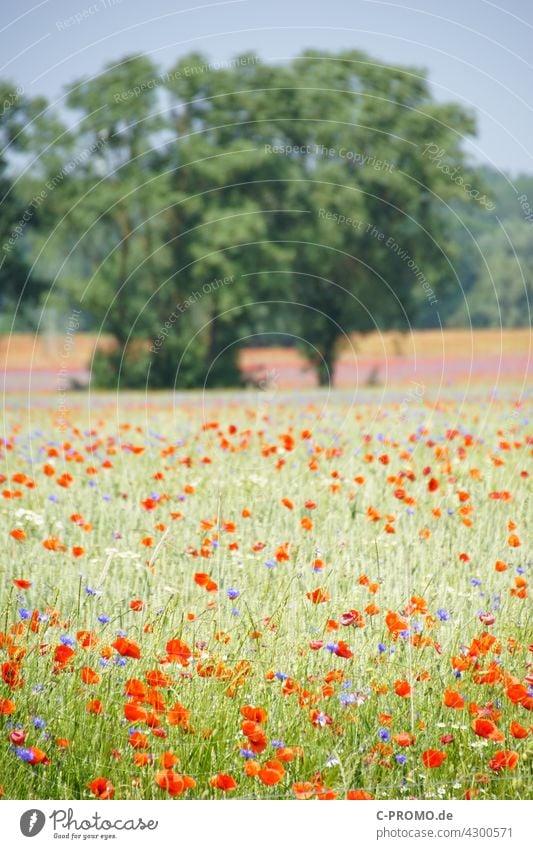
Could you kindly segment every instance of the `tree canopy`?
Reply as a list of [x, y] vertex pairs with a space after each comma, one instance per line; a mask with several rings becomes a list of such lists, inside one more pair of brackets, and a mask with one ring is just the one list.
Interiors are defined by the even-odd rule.
[[300, 347], [323, 384], [330, 379], [340, 339], [353, 332], [460, 324], [518, 326], [526, 322], [533, 261], [527, 205], [533, 202], [533, 178], [510, 179], [486, 168], [474, 167], [464, 152], [464, 140], [475, 133], [475, 116], [457, 104], [437, 102], [432, 96], [424, 69], [383, 64], [354, 49], [330, 55], [309, 49], [288, 64], [267, 64], [251, 53], [216, 66], [200, 53], [190, 53], [164, 72], [148, 56], [132, 55], [105, 67], [100, 74], [69, 84], [61, 109], [14, 94], [14, 86], [2, 85], [4, 108], [0, 115], [0, 189], [2, 193], [0, 291], [4, 330], [21, 294], [17, 327], [42, 326], [42, 316], [81, 309], [84, 328], [113, 337], [115, 345], [99, 353], [94, 364], [94, 381], [107, 386], [224, 386], [238, 382], [237, 352], [244, 345], [288, 344]]

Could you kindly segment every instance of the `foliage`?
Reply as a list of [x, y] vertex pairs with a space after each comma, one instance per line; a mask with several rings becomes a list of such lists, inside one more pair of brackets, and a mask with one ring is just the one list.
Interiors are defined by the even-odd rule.
[[[104, 792], [121, 799], [162, 799], [186, 793], [190, 798], [350, 798], [349, 791], [380, 799], [531, 799], [532, 736], [530, 563], [526, 550], [530, 410], [513, 405], [510, 391], [490, 400], [482, 390], [477, 398], [443, 392], [435, 405], [417, 396], [400, 403], [366, 391], [356, 404], [344, 394], [313, 393], [288, 404], [271, 392], [232, 393], [230, 401], [194, 395], [147, 394], [143, 400], [94, 395], [90, 401], [65, 396], [61, 413], [41, 404], [28, 419], [26, 398], [7, 406], [6, 458], [11, 474], [4, 484], [0, 688], [1, 794], [8, 799], [90, 799]], [[27, 466], [29, 440], [38, 462]]]

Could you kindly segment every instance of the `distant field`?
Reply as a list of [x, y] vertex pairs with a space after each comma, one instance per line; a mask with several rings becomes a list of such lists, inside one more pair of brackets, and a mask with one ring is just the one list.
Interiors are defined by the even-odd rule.
[[[394, 333], [353, 336], [350, 345], [345, 342], [341, 347], [333, 378], [334, 385], [339, 387], [404, 385], [414, 381], [430, 386], [478, 383], [527, 382], [531, 352], [531, 332], [527, 329], [513, 330], [476, 330], [417, 331], [406, 336]], [[0, 374], [8, 391], [53, 391], [57, 386], [60, 368], [79, 384], [86, 385], [90, 378], [90, 364], [96, 342], [92, 334], [74, 334], [67, 358], [63, 356], [65, 336], [42, 336], [16, 335], [0, 338]], [[247, 348], [240, 354], [243, 374], [257, 378], [266, 377], [279, 388], [309, 388], [315, 386], [315, 376], [303, 358], [291, 348]], [[111, 340], [105, 336], [99, 343], [105, 347], [111, 345]]]

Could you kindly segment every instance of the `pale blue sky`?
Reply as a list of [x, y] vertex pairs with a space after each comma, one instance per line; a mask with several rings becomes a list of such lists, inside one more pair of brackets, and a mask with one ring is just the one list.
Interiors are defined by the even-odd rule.
[[[202, 50], [213, 60], [226, 60], [246, 50], [255, 50], [263, 60], [281, 62], [308, 46], [330, 51], [356, 47], [385, 62], [427, 67], [436, 98], [457, 100], [476, 109], [480, 136], [468, 148], [476, 159], [514, 173], [533, 170], [533, 0], [446, 0], [309, 0], [214, 0], [18, 0], [4, 4], [1, 29], [0, 75], [23, 85], [27, 94], [43, 94], [55, 100], [66, 83], [81, 76], [94, 74], [106, 63], [131, 52], [144, 51], [165, 68], [189, 50]], [[85, 12], [85, 19], [65, 25], [66, 19]]]

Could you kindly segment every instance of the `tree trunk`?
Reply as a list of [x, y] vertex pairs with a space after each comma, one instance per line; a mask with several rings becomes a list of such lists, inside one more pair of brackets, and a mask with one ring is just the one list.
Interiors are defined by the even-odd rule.
[[316, 367], [315, 365], [319, 386], [333, 386], [333, 372], [335, 361], [335, 353], [337, 338], [336, 332], [330, 336], [326, 338], [320, 351], [320, 355], [315, 359]]

